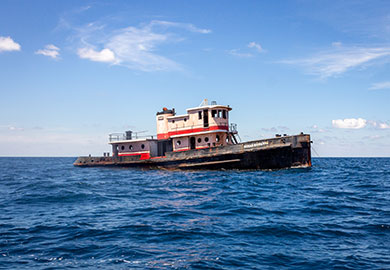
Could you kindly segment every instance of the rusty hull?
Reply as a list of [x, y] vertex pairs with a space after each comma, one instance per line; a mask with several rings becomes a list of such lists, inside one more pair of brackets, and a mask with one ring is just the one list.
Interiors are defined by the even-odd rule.
[[178, 169], [182, 170], [215, 169], [279, 169], [297, 167], [311, 167], [311, 146], [310, 135], [306, 134], [299, 134], [301, 135], [286, 136], [246, 142], [233, 145], [229, 145], [196, 150], [191, 150], [180, 152], [167, 152], [165, 156], [155, 157], [145, 160], [140, 160], [140, 156], [86, 157], [80, 157], [74, 162], [74, 166], [85, 167], [106, 166], [135, 167], [161, 169]]

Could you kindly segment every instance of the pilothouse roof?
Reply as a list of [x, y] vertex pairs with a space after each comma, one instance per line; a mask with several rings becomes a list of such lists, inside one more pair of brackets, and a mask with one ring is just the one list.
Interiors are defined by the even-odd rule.
[[211, 109], [216, 109], [220, 108], [221, 109], [225, 109], [229, 111], [233, 110], [232, 109], [229, 105], [218, 105], [216, 101], [212, 101], [211, 104], [208, 104], [208, 100], [206, 99], [204, 99], [201, 104], [197, 107], [192, 108], [188, 108], [187, 111], [188, 112], [196, 110]]

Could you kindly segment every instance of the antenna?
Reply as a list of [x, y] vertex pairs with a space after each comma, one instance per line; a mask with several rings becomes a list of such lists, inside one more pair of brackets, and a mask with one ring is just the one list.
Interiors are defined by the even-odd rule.
[[200, 105], [199, 106], [199, 107], [208, 106], [208, 99], [204, 99]]

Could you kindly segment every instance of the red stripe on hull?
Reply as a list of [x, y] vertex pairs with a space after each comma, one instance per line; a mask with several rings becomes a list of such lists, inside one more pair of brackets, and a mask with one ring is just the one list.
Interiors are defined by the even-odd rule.
[[175, 150], [172, 152], [179, 152], [191, 150], [188, 148], [184, 148], [186, 149], [181, 149]]
[[170, 136], [187, 134], [189, 135], [193, 133], [196, 133], [205, 131], [220, 130], [224, 130], [228, 131], [228, 126], [212, 126], [208, 128], [200, 128], [181, 130], [177, 131], [173, 131], [166, 133], [157, 134], [157, 138], [160, 139], [168, 139]]
[[129, 153], [127, 154], [118, 154], [118, 156], [135, 156], [139, 155], [140, 156], [140, 160], [150, 159], [150, 153]]

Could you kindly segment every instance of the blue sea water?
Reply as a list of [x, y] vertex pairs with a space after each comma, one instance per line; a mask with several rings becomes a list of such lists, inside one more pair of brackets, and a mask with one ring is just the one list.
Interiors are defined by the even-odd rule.
[[390, 269], [390, 158], [318, 158], [313, 160], [313, 168], [270, 171], [169, 171], [111, 168], [79, 168], [71, 166], [75, 158], [0, 158], [0, 268], [7, 269], [199, 269]]

